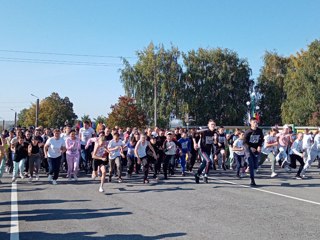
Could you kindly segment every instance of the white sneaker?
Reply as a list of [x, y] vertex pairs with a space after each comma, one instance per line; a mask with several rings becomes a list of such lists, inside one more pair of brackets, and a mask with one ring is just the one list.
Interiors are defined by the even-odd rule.
[[15, 177], [13, 177], [12, 180], [12, 182], [16, 182], [17, 178]]
[[25, 178], [23, 174], [20, 174], [20, 178], [23, 179]]
[[53, 180], [52, 183], [53, 185], [57, 185], [57, 181], [55, 180]]
[[75, 174], [74, 176], [74, 180], [77, 181], [78, 179], [78, 178]]
[[51, 182], [53, 181], [52, 176], [53, 175], [48, 175], [48, 181]]
[[100, 186], [99, 191], [99, 192], [103, 193], [101, 192], [104, 192], [104, 189]]
[[39, 181], [39, 176], [40, 175], [36, 174], [36, 181]]
[[274, 172], [271, 174], [271, 178], [277, 177], [278, 174]]

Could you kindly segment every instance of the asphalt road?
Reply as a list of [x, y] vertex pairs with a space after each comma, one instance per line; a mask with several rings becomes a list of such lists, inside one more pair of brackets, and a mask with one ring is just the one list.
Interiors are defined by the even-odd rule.
[[[142, 184], [142, 175], [135, 176], [121, 183], [105, 183], [105, 193], [98, 193], [99, 182], [91, 180], [83, 175], [78, 182], [69, 182], [64, 178], [60, 178], [59, 184], [55, 186], [48, 183], [43, 175], [39, 182], [28, 183], [27, 180], [19, 180], [18, 184], [19, 232], [19, 240], [55, 239], [64, 240], [141, 239], [145, 240], [156, 239], [272, 239], [309, 239], [316, 240], [320, 239], [320, 180], [319, 169], [313, 166], [308, 179], [298, 180], [294, 179], [294, 173], [288, 174], [279, 169], [279, 178], [271, 179], [269, 166], [265, 166], [257, 177], [256, 182], [259, 186], [255, 189], [248, 187], [249, 179], [236, 179], [231, 171], [219, 171], [211, 172], [208, 184], [195, 184], [191, 173], [184, 178], [176, 175], [165, 181], [152, 181], [148, 184]], [[5, 174], [0, 185], [0, 240], [10, 240], [11, 212], [11, 185], [9, 175]]]

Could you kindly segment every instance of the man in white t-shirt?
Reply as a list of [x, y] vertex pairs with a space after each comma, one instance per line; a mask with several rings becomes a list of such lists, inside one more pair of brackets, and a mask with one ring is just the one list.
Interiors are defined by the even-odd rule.
[[310, 150], [312, 145], [312, 135], [310, 133], [308, 127], [307, 129], [306, 127], [305, 132], [303, 136], [302, 144], [303, 150], [303, 158], [304, 162], [306, 162], [309, 154], [310, 154]]
[[79, 137], [81, 145], [81, 157], [84, 167], [85, 172], [86, 174], [89, 172], [88, 165], [89, 158], [90, 154], [90, 149], [85, 149], [85, 147], [89, 139], [95, 136], [95, 132], [93, 128], [90, 127], [89, 122], [90, 121], [84, 121], [84, 125], [79, 131]]
[[109, 182], [111, 182], [113, 172], [116, 164], [117, 168], [118, 182], [121, 183], [122, 181], [122, 176], [121, 178], [122, 173], [122, 169], [121, 156], [123, 153], [123, 148], [125, 145], [123, 141], [121, 139], [120, 141], [119, 133], [114, 133], [113, 138], [109, 143], [108, 145], [109, 155], [109, 162], [110, 160], [109, 167], [110, 165], [109, 172]]

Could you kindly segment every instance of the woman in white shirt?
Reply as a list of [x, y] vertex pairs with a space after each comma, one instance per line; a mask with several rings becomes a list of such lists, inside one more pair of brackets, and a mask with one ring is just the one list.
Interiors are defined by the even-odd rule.
[[49, 168], [49, 174], [48, 179], [50, 182], [51, 180], [53, 185], [56, 185], [59, 174], [60, 167], [62, 154], [66, 151], [65, 142], [60, 136], [61, 131], [58, 129], [53, 130], [54, 136], [48, 139], [44, 147], [45, 156], [48, 160]]

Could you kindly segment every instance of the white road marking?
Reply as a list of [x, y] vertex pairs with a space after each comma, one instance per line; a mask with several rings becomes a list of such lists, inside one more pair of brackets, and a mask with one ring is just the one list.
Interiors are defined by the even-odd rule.
[[320, 206], [320, 202], [317, 202], [304, 199], [291, 196], [274, 192], [267, 190], [262, 189], [260, 188], [252, 187], [240, 184], [235, 183], [230, 181], [222, 180], [215, 178], [209, 178], [211, 179], [225, 183], [226, 183], [239, 186], [246, 188], [249, 188], [253, 190], [262, 192], [287, 198], [295, 200], [304, 202], [313, 204], [318, 205]]
[[18, 210], [18, 206], [17, 187], [17, 183], [13, 182], [15, 183], [12, 183], [11, 200], [11, 219], [10, 236], [10, 240], [19, 240], [19, 227]]

